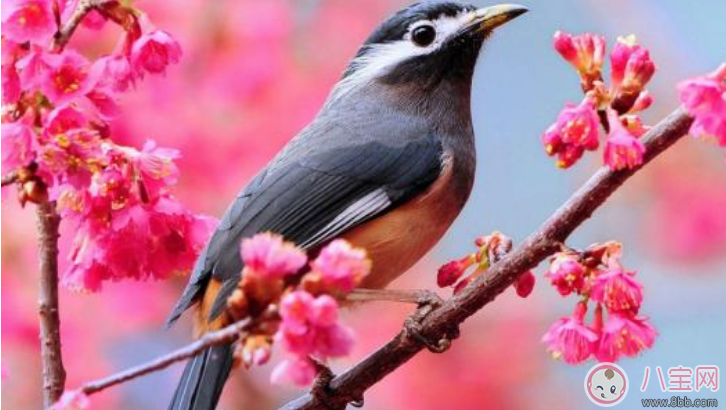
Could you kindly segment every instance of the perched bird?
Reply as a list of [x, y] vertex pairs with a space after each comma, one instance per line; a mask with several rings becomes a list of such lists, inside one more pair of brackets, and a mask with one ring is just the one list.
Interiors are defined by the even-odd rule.
[[[226, 301], [241, 279], [243, 264], [239, 252], [241, 240], [261, 232], [275, 232], [311, 252], [339, 237], [367, 250], [374, 266], [360, 287], [383, 288], [424, 256], [446, 232], [468, 199], [473, 184], [476, 160], [470, 106], [472, 76], [482, 44], [495, 28], [527, 11], [523, 6], [503, 5], [481, 8], [454, 2], [424, 2], [409, 6], [384, 21], [363, 44], [315, 118], [241, 191], [224, 215], [222, 221], [198, 259], [189, 283], [169, 319], [171, 324], [188, 308], [198, 303], [198, 333], [219, 328], [227, 324]], [[232, 365], [232, 345], [212, 347], [188, 362], [169, 408], [175, 410], [212, 410], [216, 405]]]

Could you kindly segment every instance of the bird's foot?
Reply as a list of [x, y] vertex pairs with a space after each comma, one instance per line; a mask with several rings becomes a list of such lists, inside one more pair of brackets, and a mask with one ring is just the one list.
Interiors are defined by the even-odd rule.
[[443, 300], [433, 292], [429, 292], [421, 295], [418, 304], [418, 309], [404, 321], [404, 333], [410, 338], [420, 343], [433, 353], [442, 353], [450, 348], [452, 340], [456, 339], [459, 335], [459, 331], [458, 326], [454, 326], [438, 339], [434, 340], [422, 333], [422, 322], [428, 315], [443, 304]]
[[359, 408], [363, 406], [364, 400], [362, 396], [349, 398], [342, 402], [339, 400], [333, 400], [336, 396], [330, 387], [330, 383], [336, 376], [329, 367], [324, 363], [310, 356], [310, 359], [314, 365], [317, 371], [317, 375], [312, 384], [310, 393], [314, 397], [328, 409], [333, 410], [343, 410], [349, 404], [354, 407]]

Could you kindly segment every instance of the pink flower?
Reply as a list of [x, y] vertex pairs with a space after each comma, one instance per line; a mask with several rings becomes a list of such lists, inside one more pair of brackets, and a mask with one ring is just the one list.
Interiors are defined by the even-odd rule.
[[584, 316], [587, 309], [586, 303], [579, 302], [572, 317], [564, 317], [555, 322], [543, 337], [542, 342], [546, 344], [549, 350], [555, 358], [562, 358], [567, 364], [577, 364], [586, 360], [594, 353], [596, 343], [598, 339], [597, 334], [583, 323]]
[[114, 54], [101, 57], [94, 62], [91, 69], [99, 80], [98, 86], [102, 88], [106, 88], [114, 92], [122, 92], [127, 90], [134, 82], [130, 61], [126, 56], [119, 54]]
[[596, 355], [597, 359], [602, 362], [615, 362], [623, 355], [627, 357], [634, 357], [642, 351], [653, 346], [657, 332], [648, 322], [646, 318], [638, 317], [633, 317], [615, 312], [611, 312], [603, 328], [598, 349]]
[[320, 274], [325, 285], [346, 293], [352, 291], [370, 271], [371, 266], [371, 262], [367, 257], [366, 250], [359, 248], [354, 248], [346, 240], [335, 240], [324, 247], [316, 259], [311, 264], [312, 271]]
[[576, 256], [566, 253], [559, 253], [552, 261], [549, 270], [545, 273], [545, 277], [549, 278], [552, 284], [562, 296], [566, 296], [574, 292], [581, 293], [585, 287], [585, 268], [578, 260]]
[[46, 58], [49, 54], [45, 53], [42, 49], [36, 49], [19, 59], [16, 64], [16, 68], [19, 70], [19, 76], [22, 89], [28, 91], [32, 91], [40, 88], [42, 82], [44, 82], [47, 76], [47, 73], [50, 68], [49, 64]]
[[616, 268], [600, 273], [595, 280], [592, 289], [591, 295], [594, 300], [601, 303], [612, 312], [630, 311], [637, 314], [642, 302], [642, 285], [633, 278], [634, 272], [624, 272], [621, 268]]
[[590, 86], [594, 80], [598, 80], [601, 76], [601, 71], [604, 59], [606, 48], [605, 39], [601, 36], [588, 33], [576, 36], [572, 36], [571, 34], [557, 31], [554, 36], [554, 44], [555, 48], [565, 60], [572, 64], [578, 71], [583, 79], [583, 83]]
[[338, 303], [328, 295], [322, 295], [316, 298], [306, 291], [294, 291], [284, 296], [280, 304], [280, 310], [281, 322], [275, 338], [294, 358], [280, 364], [273, 372], [273, 382], [278, 382], [290, 380], [297, 384], [302, 385], [309, 384], [315, 374], [315, 368], [310, 372], [308, 356], [315, 356], [324, 360], [329, 357], [337, 357], [349, 354], [354, 341], [352, 330], [338, 323]]
[[623, 126], [620, 119], [614, 110], [608, 108], [608, 116], [610, 127], [610, 132], [607, 137], [604, 153], [604, 161], [612, 170], [620, 170], [628, 168], [632, 169], [642, 164], [645, 146]]
[[533, 290], [535, 285], [536, 279], [532, 271], [530, 270], [521, 275], [513, 284], [513, 288], [514, 287], [518, 296], [525, 298], [529, 296]]
[[576, 162], [582, 155], [585, 150], [596, 150], [599, 145], [599, 121], [594, 102], [587, 96], [579, 105], [567, 104], [553, 125], [549, 127], [542, 137], [546, 152], [551, 156], [558, 155], [557, 167], [567, 168]]
[[79, 390], [73, 391], [65, 391], [57, 402], [50, 407], [50, 410], [84, 410], [89, 408], [90, 401], [86, 394]]
[[636, 95], [641, 92], [652, 77], [656, 70], [656, 66], [650, 58], [648, 50], [635, 43], [635, 37], [631, 36], [627, 38], [619, 38], [614, 46], [610, 56], [612, 68], [611, 71], [611, 82], [613, 90], [621, 90], [620, 93], [627, 93]]
[[300, 249], [290, 242], [285, 242], [280, 235], [269, 233], [263, 233], [243, 240], [241, 244], [241, 253], [246, 266], [252, 270], [256, 275], [267, 276], [273, 278], [280, 278], [297, 272], [304, 266], [307, 260], [306, 254]]
[[41, 90], [52, 103], [56, 105], [63, 105], [78, 97], [86, 94], [94, 87], [95, 81], [89, 75], [90, 66], [87, 59], [79, 54], [68, 50], [59, 55], [53, 54], [45, 55], [44, 60], [49, 66], [39, 86]]
[[[55, 177], [57, 182], [67, 182], [79, 190], [85, 187], [90, 183], [91, 174], [99, 169], [102, 161], [101, 140], [97, 132], [85, 128], [67, 129], [59, 134], [45, 136], [46, 141], [41, 147], [38, 161], [42, 170]], [[47, 181], [51, 186], [53, 181]]]
[[18, 101], [21, 95], [21, 91], [20, 79], [14, 63], [2, 64], [1, 79], [2, 77], [2, 104], [12, 104]]
[[133, 69], [138, 75], [143, 76], [144, 71], [154, 74], [165, 73], [166, 67], [170, 64], [176, 63], [180, 60], [182, 53], [180, 45], [171, 35], [159, 29], [143, 35], [137, 40], [133, 44], [131, 52], [131, 61]]
[[135, 198], [129, 195], [127, 182], [122, 174], [104, 171], [104, 179], [95, 182], [95, 186], [86, 197], [69, 204], [67, 196], [63, 196], [60, 205], [74, 207], [80, 220], [70, 257], [72, 264], [63, 276], [62, 283], [71, 288], [99, 291], [104, 281], [118, 281], [124, 279], [146, 280], [167, 278], [174, 274], [190, 269], [213, 228], [213, 220], [192, 214], [172, 197], [163, 197], [150, 204], [135, 203]]
[[28, 166], [35, 158], [36, 154], [36, 149], [35, 134], [31, 126], [27, 124], [25, 119], [21, 119], [15, 122], [7, 123], [2, 123], [2, 173], [5, 174], [20, 167]]
[[467, 255], [461, 259], [448, 262], [440, 267], [437, 274], [437, 283], [439, 287], [446, 287], [454, 285], [465, 272], [475, 261], [474, 255]]
[[678, 85], [679, 97], [691, 116], [695, 119], [690, 131], [695, 136], [707, 136], [714, 137], [721, 146], [726, 146], [726, 62], [714, 72], [708, 75], [684, 80]]
[[43, 124], [45, 134], [49, 137], [64, 133], [73, 129], [85, 128], [88, 124], [88, 119], [84, 113], [71, 106], [63, 106], [53, 109], [44, 119]]
[[177, 179], [179, 172], [174, 162], [180, 155], [178, 151], [173, 149], [157, 147], [155, 141], [147, 141], [140, 152], [133, 150], [130, 156], [139, 174], [139, 178], [142, 188], [142, 197], [145, 196], [147, 200], [157, 198], [163, 190], [168, 187], [176, 184]]
[[19, 43], [23, 43], [27, 41], [40, 45], [45, 45], [50, 39], [56, 30], [55, 20], [52, 8], [52, 1], [48, 0], [12, 0], [4, 2], [3, 7], [2, 25], [3, 23], [2, 35], [10, 40]]

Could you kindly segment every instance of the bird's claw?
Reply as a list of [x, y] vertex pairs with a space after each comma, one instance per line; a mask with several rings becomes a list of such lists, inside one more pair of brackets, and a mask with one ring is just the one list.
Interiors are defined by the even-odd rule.
[[342, 403], [333, 400], [334, 393], [330, 387], [330, 382], [334, 379], [335, 375], [327, 365], [317, 359], [310, 357], [310, 359], [316, 368], [318, 373], [313, 382], [310, 393], [315, 398], [323, 404], [326, 409], [335, 410], [340, 410], [345, 409], [346, 405], [349, 404], [354, 407], [359, 408], [364, 405], [364, 399], [362, 395], [351, 398]]
[[433, 353], [442, 353], [450, 348], [452, 340], [459, 336], [458, 326], [452, 329], [439, 339], [434, 341], [422, 334], [422, 327], [421, 323], [426, 316], [443, 304], [443, 300], [434, 292], [422, 289], [419, 301], [419, 308], [404, 321], [404, 329], [407, 336], [420, 343]]

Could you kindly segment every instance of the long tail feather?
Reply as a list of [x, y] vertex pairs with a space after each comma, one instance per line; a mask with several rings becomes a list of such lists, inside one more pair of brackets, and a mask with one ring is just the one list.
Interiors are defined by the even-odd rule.
[[170, 404], [169, 410], [214, 410], [222, 393], [223, 387], [232, 367], [232, 344], [210, 347], [188, 362], [182, 375], [181, 379]]

